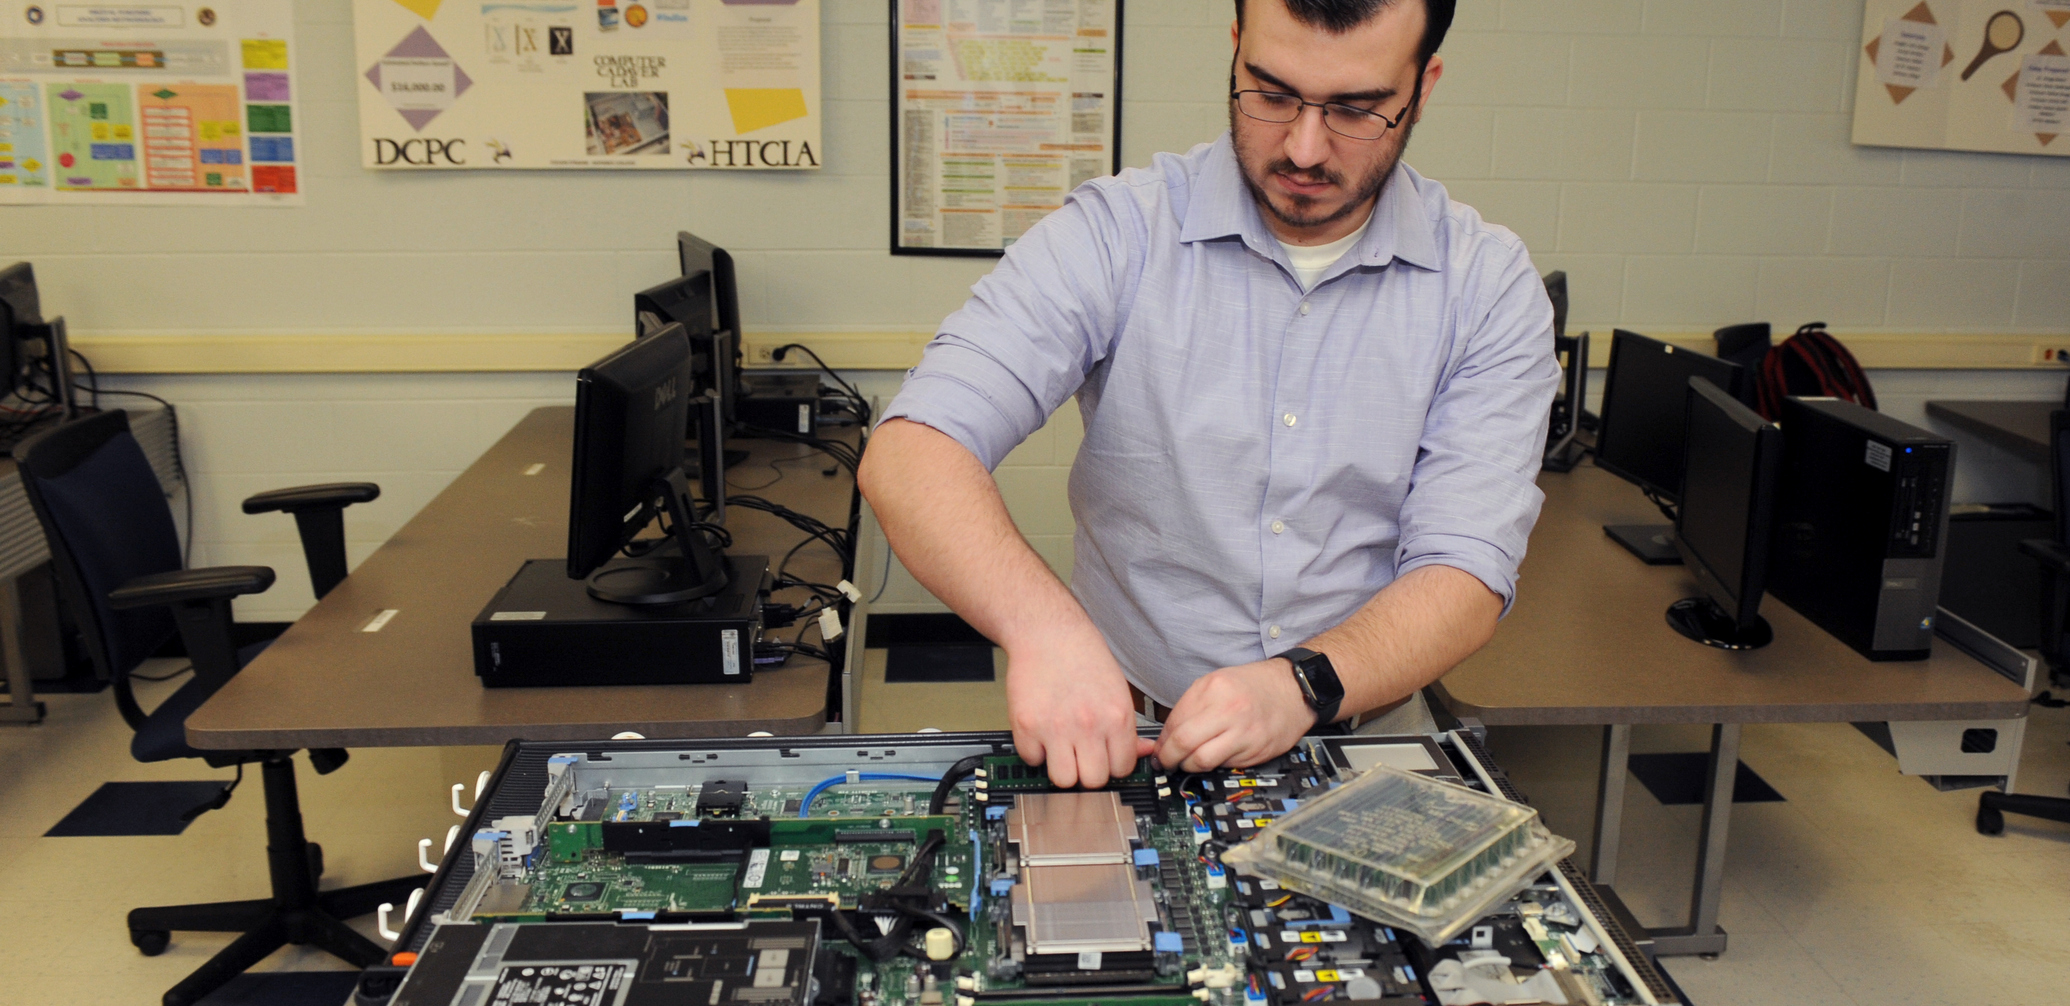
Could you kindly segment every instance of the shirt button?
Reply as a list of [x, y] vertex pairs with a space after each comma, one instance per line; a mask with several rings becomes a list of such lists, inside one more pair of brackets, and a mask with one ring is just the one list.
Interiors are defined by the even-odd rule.
[[1270, 526], [1272, 533], [1276, 535], [1283, 533], [1285, 529], [1284, 521], [1278, 520], [1274, 520]]
[[1273, 639], [1279, 638], [1281, 634], [1281, 628], [1277, 625], [1269, 626], [1268, 633], [1269, 637]]
[[1297, 418], [1295, 414], [1290, 412], [1283, 415], [1283, 421], [1286, 426], [1291, 427], [1296, 426]]
[[1298, 309], [1300, 315], [1307, 316], [1311, 311], [1311, 307], [1310, 303], [1304, 301], [1300, 305]]

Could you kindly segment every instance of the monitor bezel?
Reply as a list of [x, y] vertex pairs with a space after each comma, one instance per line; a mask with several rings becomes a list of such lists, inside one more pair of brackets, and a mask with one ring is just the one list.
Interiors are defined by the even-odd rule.
[[[1737, 364], [1627, 330], [1614, 329], [1610, 357], [1604, 378], [1603, 398], [1598, 410], [1598, 426], [1594, 449], [1595, 465], [1671, 504], [1679, 504], [1681, 486], [1666, 487], [1655, 484], [1645, 477], [1628, 469], [1616, 457], [1606, 458], [1605, 447], [1607, 442], [1614, 447], [1615, 407], [1620, 364], [1633, 345], [1643, 344], [1650, 349], [1686, 353], [1695, 358], [1723, 368], [1719, 373], [1731, 375], [1730, 386], [1724, 389], [1736, 398], [1746, 378], [1745, 369]], [[1708, 375], [1691, 375], [1709, 380]]]
[[1776, 497], [1780, 485], [1783, 459], [1783, 431], [1706, 377], [1690, 377], [1685, 399], [1684, 471], [1694, 446], [1687, 434], [1694, 410], [1709, 402], [1754, 442], [1754, 461], [1746, 489], [1747, 523], [1740, 545], [1742, 551], [1738, 583], [1730, 583], [1717, 571], [1711, 559], [1692, 546], [1683, 531], [1688, 507], [1684, 499], [1676, 523], [1675, 543], [1686, 567], [1704, 594], [1732, 617], [1736, 625], [1745, 629], [1760, 619], [1759, 610], [1765, 587]]

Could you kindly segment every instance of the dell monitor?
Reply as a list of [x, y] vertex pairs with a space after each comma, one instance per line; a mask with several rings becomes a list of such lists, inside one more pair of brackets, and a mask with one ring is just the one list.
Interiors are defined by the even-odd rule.
[[[729, 341], [725, 346], [714, 345], [710, 358], [712, 387], [718, 387], [724, 400], [726, 422], [730, 425], [738, 421], [732, 405], [738, 394], [738, 376], [742, 365], [741, 326], [737, 281], [733, 258], [728, 252], [686, 232], [678, 232], [677, 243], [681, 276], [687, 281], [703, 284], [709, 295], [712, 313], [709, 332], [725, 334]], [[687, 326], [695, 336], [697, 328]]]
[[[1736, 364], [1619, 329], [1614, 334], [1605, 384], [1595, 451], [1598, 466], [1639, 486], [1671, 520], [1682, 490], [1686, 391], [1690, 378], [1703, 377], [1737, 399], [1746, 371]], [[1606, 525], [1604, 531], [1649, 564], [1673, 564], [1680, 561], [1669, 524]]]
[[1773, 639], [1772, 629], [1758, 611], [1765, 587], [1773, 511], [1782, 464], [1783, 431], [1708, 379], [1689, 378], [1686, 391], [1684, 477], [1673, 542], [1703, 594], [1678, 601], [1667, 610], [1667, 621], [1682, 634], [1710, 646], [1735, 650], [1759, 648]]
[[[588, 580], [588, 593], [600, 600], [623, 604], [672, 604], [711, 596], [725, 589], [730, 580], [722, 557], [704, 537], [684, 469], [684, 434], [692, 416], [691, 342], [682, 326], [671, 324], [618, 350], [578, 374], [567, 566], [568, 577]], [[627, 559], [614, 559], [657, 516], [662, 518], [668, 537]]]

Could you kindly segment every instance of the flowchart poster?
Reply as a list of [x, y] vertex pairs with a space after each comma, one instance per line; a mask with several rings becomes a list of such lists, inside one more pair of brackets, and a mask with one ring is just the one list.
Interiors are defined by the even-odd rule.
[[1866, 0], [1852, 138], [1856, 144], [2070, 156], [2070, 71], [2070, 0]]
[[297, 162], [292, 3], [288, 0], [214, 0], [201, 4], [24, 4], [0, 10], [0, 203], [146, 203], [200, 205], [297, 205], [303, 200]]
[[378, 170], [550, 169], [809, 170], [821, 167], [820, 0], [354, 0], [362, 164]]

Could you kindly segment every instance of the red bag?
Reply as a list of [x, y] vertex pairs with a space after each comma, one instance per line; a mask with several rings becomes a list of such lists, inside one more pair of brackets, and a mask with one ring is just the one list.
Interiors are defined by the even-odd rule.
[[1800, 327], [1794, 335], [1772, 350], [1762, 359], [1756, 379], [1756, 409], [1772, 422], [1780, 417], [1782, 399], [1789, 395], [1839, 398], [1875, 410], [1877, 403], [1868, 378], [1852, 354], [1817, 321]]

